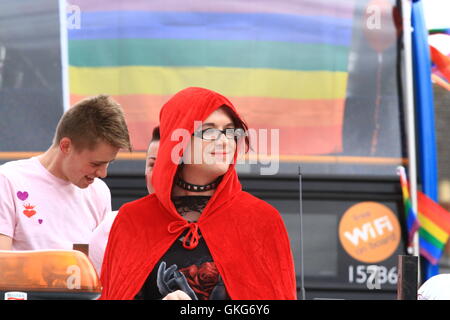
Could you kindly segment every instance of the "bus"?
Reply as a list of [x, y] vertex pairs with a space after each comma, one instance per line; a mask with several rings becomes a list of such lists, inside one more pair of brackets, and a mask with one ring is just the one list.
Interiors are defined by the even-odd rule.
[[50, 146], [57, 122], [65, 110], [84, 97], [107, 93], [124, 107], [134, 152], [120, 152], [105, 181], [111, 190], [113, 210], [147, 194], [144, 175], [145, 156], [152, 130], [157, 125], [160, 107], [177, 91], [190, 86], [202, 86], [222, 93], [233, 102], [249, 125], [254, 144], [236, 167], [244, 190], [270, 203], [281, 213], [289, 234], [296, 267], [299, 298], [314, 299], [396, 299], [398, 277], [397, 256], [408, 253], [402, 194], [397, 168], [408, 165], [405, 119], [400, 1], [387, 0], [295, 1], [286, 0], [249, 2], [244, 0], [228, 1], [109, 1], [70, 0], [72, 1], [30, 0], [23, 1], [3, 0], [0, 8], [0, 163], [33, 156], [43, 152]]

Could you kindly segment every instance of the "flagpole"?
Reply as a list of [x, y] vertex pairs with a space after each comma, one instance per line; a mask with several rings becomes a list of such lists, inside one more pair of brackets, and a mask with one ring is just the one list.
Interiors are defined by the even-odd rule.
[[[411, 15], [412, 9], [411, 0], [402, 0], [403, 35], [404, 53], [404, 69], [405, 79], [406, 101], [405, 109], [406, 119], [408, 159], [408, 174], [410, 181], [410, 191], [411, 203], [414, 213], [417, 214], [417, 174], [416, 151], [415, 122], [414, 92], [413, 73], [412, 50], [412, 36]], [[419, 256], [419, 237], [418, 232], [415, 232], [413, 240], [413, 255]], [[420, 263], [419, 266], [419, 284], [421, 279], [420, 272]]]

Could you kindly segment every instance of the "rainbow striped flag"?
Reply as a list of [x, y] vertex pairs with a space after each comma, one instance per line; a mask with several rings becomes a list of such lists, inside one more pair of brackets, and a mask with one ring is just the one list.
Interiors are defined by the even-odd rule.
[[418, 218], [420, 223], [419, 238], [420, 254], [426, 258], [431, 264], [436, 265], [438, 262], [442, 254], [449, 237], [450, 231], [450, 213], [422, 192], [418, 191], [417, 193], [418, 205]]
[[400, 177], [400, 182], [402, 191], [404, 208], [405, 208], [405, 216], [406, 224], [408, 232], [408, 247], [413, 247], [413, 239], [414, 235], [419, 228], [419, 221], [416, 214], [413, 209], [411, 202], [410, 192], [408, 180], [406, 174], [405, 168], [399, 165], [397, 172]]
[[429, 43], [430, 53], [432, 64], [432, 78], [433, 82], [450, 91], [450, 29], [445, 30], [440, 30], [440, 33], [434, 33], [429, 35], [428, 39]]
[[69, 76], [71, 105], [85, 97], [102, 93], [112, 95], [124, 108], [134, 149], [145, 151], [151, 134], [150, 128], [157, 125], [160, 107], [176, 92], [188, 86], [201, 86], [220, 92], [233, 102], [253, 129], [280, 129], [280, 155], [322, 155], [342, 152], [342, 132], [348, 74], [348, 59], [352, 38], [354, 0], [339, 1], [319, 0], [213, 0], [128, 0], [71, 0], [70, 4], [80, 6], [80, 29], [69, 29]]

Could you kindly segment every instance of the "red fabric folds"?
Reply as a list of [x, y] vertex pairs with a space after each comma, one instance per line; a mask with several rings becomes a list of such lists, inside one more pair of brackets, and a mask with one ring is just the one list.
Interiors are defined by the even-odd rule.
[[267, 203], [243, 191], [235, 170], [235, 164], [231, 165], [196, 223], [189, 223], [178, 214], [171, 200], [172, 183], [183, 151], [189, 141], [178, 140], [174, 134], [177, 129], [184, 129], [192, 135], [195, 129], [195, 121], [203, 121], [215, 110], [225, 105], [238, 114], [230, 101], [218, 93], [202, 88], [187, 88], [174, 95], [163, 107], [160, 113], [161, 140], [152, 180], [155, 193], [122, 206], [111, 230], [102, 268], [101, 279], [103, 287], [101, 299], [133, 299], [139, 291], [150, 273], [163, 255], [185, 230], [189, 230], [184, 240], [184, 246], [189, 249], [194, 248], [197, 244], [200, 231], [206, 242], [231, 299], [253, 300], [296, 299], [296, 286], [294, 266], [290, 245], [285, 226], [278, 211]]
[[195, 248], [198, 244], [200, 236], [199, 235], [198, 228], [198, 224], [194, 222], [195, 223], [191, 223], [187, 221], [174, 221], [169, 224], [168, 229], [169, 233], [175, 234], [179, 234], [180, 231], [182, 231], [187, 228], [189, 230], [183, 241], [183, 247], [191, 250]]

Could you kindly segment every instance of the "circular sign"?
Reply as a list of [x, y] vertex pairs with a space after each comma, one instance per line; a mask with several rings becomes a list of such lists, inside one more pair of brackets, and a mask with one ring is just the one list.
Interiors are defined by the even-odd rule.
[[382, 204], [375, 202], [362, 202], [352, 206], [345, 212], [340, 221], [339, 226], [339, 237], [341, 244], [346, 252], [352, 257], [357, 260], [366, 263], [375, 263], [386, 259], [392, 255], [397, 248], [400, 242], [401, 232], [400, 226], [397, 218], [391, 209]]

